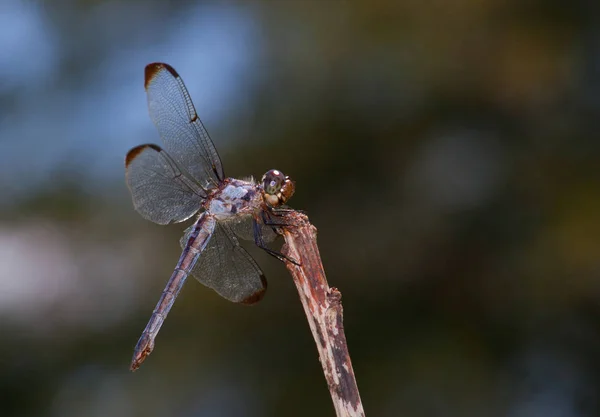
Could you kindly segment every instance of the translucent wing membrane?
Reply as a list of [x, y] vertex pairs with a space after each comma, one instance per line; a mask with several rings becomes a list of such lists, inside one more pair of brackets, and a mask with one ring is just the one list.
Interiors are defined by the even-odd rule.
[[129, 151], [126, 158], [126, 180], [131, 193], [135, 209], [145, 218], [159, 224], [166, 224], [184, 221], [200, 210], [202, 201], [206, 196], [205, 191], [191, 179], [182, 172], [175, 162], [166, 152], [156, 145], [141, 145]]
[[206, 189], [216, 187], [224, 178], [223, 167], [219, 156], [206, 130], [196, 112], [190, 96], [181, 78], [173, 68], [167, 64], [161, 63], [154, 63], [146, 66], [145, 73], [145, 87], [147, 95], [150, 116], [157, 128], [166, 148], [179, 164], [190, 173], [190, 175]]
[[[244, 240], [255, 241], [253, 220], [250, 215], [246, 216], [237, 216], [227, 221], [227, 225], [229, 226], [236, 236]], [[271, 226], [267, 226], [259, 220], [259, 226], [262, 239], [265, 243], [273, 242], [278, 236]]]
[[[192, 275], [199, 281], [230, 301], [246, 304], [252, 304], [257, 302], [263, 297], [267, 287], [267, 283], [263, 273], [251, 256], [240, 245], [229, 226], [225, 223], [217, 223], [215, 230], [212, 237], [192, 270]], [[187, 244], [189, 234], [193, 230], [193, 226], [186, 230], [183, 237], [180, 241], [182, 248]]]

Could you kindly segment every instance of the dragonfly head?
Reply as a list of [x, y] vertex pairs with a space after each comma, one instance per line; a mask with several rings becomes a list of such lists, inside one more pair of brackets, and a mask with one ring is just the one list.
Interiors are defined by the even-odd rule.
[[276, 207], [284, 204], [293, 196], [295, 189], [295, 184], [289, 177], [284, 175], [281, 171], [273, 169], [263, 175], [261, 187], [262, 189], [264, 199], [269, 206]]

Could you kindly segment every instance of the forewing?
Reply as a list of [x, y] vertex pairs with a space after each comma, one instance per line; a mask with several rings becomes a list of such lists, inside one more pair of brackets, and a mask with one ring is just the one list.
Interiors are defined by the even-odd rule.
[[[192, 270], [192, 275], [203, 284], [214, 290], [223, 297], [233, 302], [248, 304], [253, 304], [263, 299], [267, 286], [267, 282], [261, 269], [245, 249], [240, 246], [238, 241], [227, 224], [217, 223], [215, 230], [212, 237]], [[188, 228], [180, 242], [183, 248], [186, 244], [192, 228]]]
[[222, 163], [215, 147], [197, 114], [189, 94], [181, 78], [175, 70], [167, 64], [161, 63], [153, 63], [146, 66], [145, 71], [145, 85], [150, 115], [157, 128], [166, 148], [179, 164], [190, 173], [192, 177], [206, 189], [216, 187], [224, 178]]
[[131, 193], [135, 209], [145, 218], [159, 224], [166, 224], [184, 221], [199, 211], [202, 202], [206, 195], [199, 185], [183, 173], [172, 158], [157, 145], [146, 144], [138, 146], [129, 151], [126, 157], [126, 181]]

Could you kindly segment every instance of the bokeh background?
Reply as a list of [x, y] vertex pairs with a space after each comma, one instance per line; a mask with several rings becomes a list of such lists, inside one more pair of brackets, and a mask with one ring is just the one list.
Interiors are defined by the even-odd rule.
[[193, 280], [188, 281], [157, 340], [155, 351], [136, 374], [127, 371], [132, 351], [180, 254], [178, 240], [187, 224], [162, 227], [146, 222], [134, 211], [124, 181], [123, 157], [133, 145], [160, 141], [147, 113], [142, 70], [148, 62], [163, 61], [172, 64], [185, 80], [199, 112], [219, 150], [228, 176], [260, 176], [269, 168], [279, 168], [298, 182], [292, 206], [306, 211], [318, 229], [321, 252], [329, 282], [343, 293], [346, 333], [366, 413], [370, 416], [455, 416], [560, 417], [600, 415], [600, 139], [600, 3], [593, 1], [504, 0], [402, 1], [254, 1], [200, 2], [136, 0], [1, 0], [0, 15], [0, 416], [333, 416], [334, 412], [313, 341], [293, 284], [282, 263], [249, 246], [270, 280], [266, 298], [254, 308], [231, 304]]

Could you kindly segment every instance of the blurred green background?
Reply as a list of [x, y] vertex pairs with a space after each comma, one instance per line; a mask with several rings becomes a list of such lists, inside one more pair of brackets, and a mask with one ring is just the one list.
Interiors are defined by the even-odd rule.
[[290, 206], [306, 211], [318, 229], [320, 249], [329, 282], [343, 293], [346, 334], [367, 416], [457, 416], [560, 417], [600, 415], [600, 139], [600, 3], [593, 1], [456, 0], [452, 1], [253, 1], [201, 2], [130, 0], [1, 0], [0, 15], [0, 416], [334, 416], [332, 404], [296, 290], [282, 263], [249, 246], [270, 281], [266, 298], [253, 308], [229, 303], [193, 280], [188, 281], [157, 340], [155, 351], [136, 374], [128, 371], [132, 351], [179, 256], [179, 238], [187, 224], [162, 227], [146, 222], [134, 211], [124, 181], [123, 159], [129, 147], [160, 140], [147, 114], [142, 70], [148, 62], [163, 61], [172, 64], [184, 78], [201, 116], [219, 150], [229, 177], [259, 176], [274, 167], [296, 179], [297, 191]]

